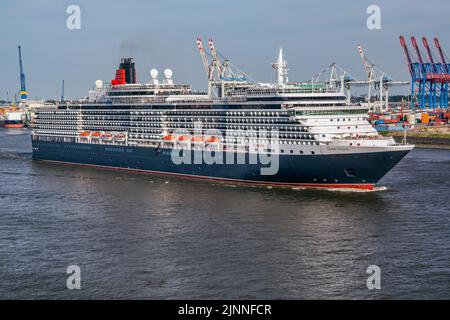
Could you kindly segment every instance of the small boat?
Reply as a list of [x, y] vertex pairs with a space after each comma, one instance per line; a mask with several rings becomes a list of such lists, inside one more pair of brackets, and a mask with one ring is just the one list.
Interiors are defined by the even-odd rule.
[[91, 138], [95, 138], [96, 139], [100, 138], [101, 134], [100, 132], [94, 132], [91, 134]]
[[13, 107], [13, 108], [6, 110], [4, 117], [4, 121], [2, 121], [2, 126], [6, 128], [23, 128], [25, 124], [24, 122], [25, 116], [25, 114], [23, 110], [17, 109]]

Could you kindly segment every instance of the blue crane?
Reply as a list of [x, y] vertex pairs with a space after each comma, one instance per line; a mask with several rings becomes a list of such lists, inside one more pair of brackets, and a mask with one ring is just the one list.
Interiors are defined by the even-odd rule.
[[19, 54], [20, 73], [20, 81], [21, 87], [20, 94], [21, 100], [27, 100], [28, 96], [28, 94], [26, 90], [25, 75], [23, 71], [22, 57], [21, 54], [21, 47], [20, 45], [18, 46]]
[[430, 47], [426, 38], [422, 38], [423, 45], [427, 51], [429, 62], [422, 59], [420, 49], [414, 36], [411, 37], [411, 42], [415, 50], [417, 58], [417, 62], [413, 62], [409, 54], [405, 39], [400, 35], [400, 42], [405, 54], [412, 79], [411, 84], [411, 108], [415, 107], [414, 99], [416, 100], [418, 109], [433, 108], [448, 108], [448, 92], [450, 80], [450, 65], [446, 63], [445, 58], [439, 40], [435, 39], [435, 44], [440, 54], [442, 62], [438, 63], [434, 58]]

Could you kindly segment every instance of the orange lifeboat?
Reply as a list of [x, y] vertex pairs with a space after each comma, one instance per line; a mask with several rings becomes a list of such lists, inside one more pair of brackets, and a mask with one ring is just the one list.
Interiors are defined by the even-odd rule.
[[80, 136], [81, 137], [86, 138], [90, 136], [91, 136], [91, 132], [87, 131], [84, 131], [79, 134]]
[[219, 141], [220, 141], [218, 137], [213, 136], [209, 136], [211, 137], [206, 138], [206, 142], [209, 143], [219, 143]]
[[202, 143], [204, 142], [204, 138], [200, 136], [195, 136], [191, 138], [191, 141], [194, 143]]
[[190, 137], [186, 135], [182, 135], [178, 137], [178, 141], [181, 142], [188, 142], [190, 139]]
[[101, 135], [101, 133], [99, 132], [93, 132], [91, 135], [92, 138], [97, 138], [98, 139]]
[[171, 142], [175, 140], [175, 137], [171, 135], [167, 135], [163, 137], [163, 140], [166, 142]]

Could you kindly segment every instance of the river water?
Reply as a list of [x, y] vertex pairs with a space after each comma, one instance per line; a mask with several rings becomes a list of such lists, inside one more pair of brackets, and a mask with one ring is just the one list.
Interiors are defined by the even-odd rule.
[[[381, 181], [376, 192], [356, 192], [273, 189], [216, 184], [182, 179], [127, 173], [32, 161], [29, 129], [0, 129], [0, 298], [26, 298], [75, 299], [79, 298], [212, 299], [324, 299], [450, 298], [450, 150], [415, 149]], [[67, 267], [75, 264], [81, 269], [81, 290], [67, 290]], [[368, 290], [366, 282], [369, 275], [366, 271], [371, 264], [381, 269], [381, 289]]]

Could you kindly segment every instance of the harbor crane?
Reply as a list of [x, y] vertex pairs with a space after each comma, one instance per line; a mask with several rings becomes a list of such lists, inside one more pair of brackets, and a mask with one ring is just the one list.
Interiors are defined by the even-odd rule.
[[[447, 63], [446, 60], [443, 50], [440, 44], [440, 42], [438, 38], [434, 38], [434, 40], [435, 46], [439, 53], [440, 59], [441, 57], [440, 69], [440, 73], [443, 74], [450, 74], [450, 64]], [[442, 81], [441, 84], [440, 105], [443, 107], [448, 107], [448, 97], [449, 85], [449, 81]]]
[[431, 48], [426, 37], [422, 37], [422, 42], [427, 52], [429, 61], [425, 61], [422, 56], [419, 46], [415, 37], [411, 36], [411, 43], [414, 48], [417, 60], [413, 61], [410, 54], [404, 37], [400, 35], [399, 39], [405, 55], [411, 77], [411, 108], [413, 109], [417, 103], [418, 108], [423, 109], [425, 108], [448, 107], [448, 88], [450, 80], [450, 65], [446, 63], [446, 59], [439, 41], [436, 37], [434, 40], [435, 45], [438, 50], [441, 59], [440, 63], [435, 60], [432, 53]]
[[327, 67], [313, 77], [311, 81], [313, 83], [324, 83], [327, 87], [331, 89], [340, 90], [347, 98], [347, 103], [350, 104], [351, 100], [351, 87], [363, 87], [368, 85], [368, 81], [363, 80], [363, 81], [357, 79], [347, 71], [342, 68], [335, 63], [333, 63]]
[[444, 68], [447, 73], [450, 73], [450, 64], [447, 64], [446, 59], [441, 46], [438, 38], [434, 38], [434, 42], [436, 47], [438, 50], [441, 59], [443, 70]]
[[[220, 98], [224, 98], [227, 92], [230, 88], [245, 87], [249, 86], [246, 75], [240, 70], [229, 62], [229, 60], [219, 53], [216, 49], [212, 39], [208, 39], [208, 45], [211, 53], [209, 55], [205, 50], [201, 38], [197, 37], [197, 45], [208, 80], [208, 95], [210, 96], [215, 95]], [[217, 92], [213, 90], [217, 88]]]
[[[383, 112], [388, 110], [389, 100], [389, 88], [393, 86], [405, 86], [410, 84], [406, 81], [396, 81], [390, 76], [379, 68], [367, 58], [361, 45], [358, 45], [357, 47], [363, 65], [367, 75], [368, 94], [368, 98], [369, 108], [373, 111], [378, 111]], [[372, 95], [376, 95], [377, 90], [379, 99], [378, 103], [372, 104]]]
[[19, 44], [18, 48], [19, 56], [20, 76], [20, 87], [21, 85], [20, 92], [20, 97], [22, 102], [24, 102], [27, 100], [28, 96], [28, 94], [26, 90], [25, 75], [23, 69], [22, 57], [21, 52], [21, 47]]
[[[442, 73], [441, 66], [439, 63], [435, 63], [431, 49], [428, 43], [428, 41], [426, 37], [422, 37], [422, 41], [423, 45], [425, 48], [429, 59], [427, 63], [423, 63], [423, 61], [421, 61], [422, 65], [425, 70], [425, 72], [430, 73], [440, 74]], [[431, 82], [430, 83], [430, 89], [431, 97], [430, 95], [431, 103], [432, 105], [436, 105], [437, 101], [437, 95], [438, 91], [439, 83], [435, 81]], [[414, 37], [411, 37], [412, 40], [414, 40], [414, 45], [417, 51], [418, 55], [420, 55], [420, 51], [419, 51], [417, 43]]]
[[212, 68], [208, 60], [201, 38], [197, 38], [197, 46], [199, 50], [204, 68], [208, 78], [208, 80], [211, 80], [212, 78]]
[[220, 62], [217, 51], [216, 51], [214, 43], [212, 39], [209, 39], [208, 42], [209, 47], [212, 55], [214, 67], [215, 67], [217, 75], [219, 79], [222, 77], [223, 77], [223, 69], [224, 69]]

